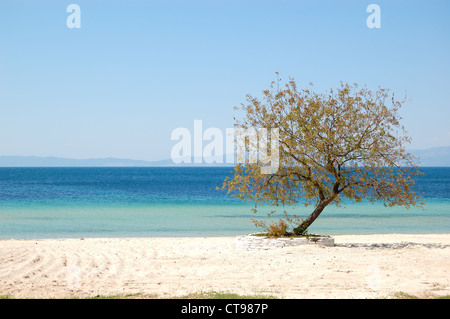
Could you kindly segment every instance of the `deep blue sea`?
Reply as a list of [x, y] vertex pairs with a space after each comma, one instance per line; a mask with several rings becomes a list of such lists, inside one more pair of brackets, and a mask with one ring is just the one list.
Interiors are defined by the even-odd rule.
[[[266, 213], [270, 210], [264, 208], [257, 214], [251, 213], [252, 204], [247, 204], [216, 189], [231, 172], [231, 167], [190, 167], [100, 168], [78, 168], [0, 168], [0, 238], [58, 238], [81, 237], [133, 237], [198, 236], [234, 236], [262, 230], [253, 225], [251, 218], [267, 218]], [[407, 209], [402, 207], [388, 208], [379, 203], [346, 203], [344, 207], [328, 206], [309, 229], [311, 233], [331, 234], [416, 233], [450, 233], [450, 168], [420, 168], [426, 174], [416, 179], [416, 184], [424, 194], [425, 209], [415, 208]], [[300, 205], [289, 209], [300, 217], [307, 217], [313, 208]]]

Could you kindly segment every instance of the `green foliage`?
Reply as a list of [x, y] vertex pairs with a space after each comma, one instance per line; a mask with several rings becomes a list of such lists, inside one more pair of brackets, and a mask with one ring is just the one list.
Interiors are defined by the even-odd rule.
[[233, 293], [227, 292], [223, 292], [209, 291], [207, 292], [202, 292], [192, 293], [182, 297], [177, 297], [180, 299], [275, 299], [275, 297], [270, 295], [259, 294], [249, 295], [241, 295]]
[[306, 236], [308, 235], [308, 231], [307, 230], [308, 226], [301, 224], [303, 225], [301, 225], [297, 228], [294, 229], [294, 234], [297, 236]]
[[394, 294], [394, 298], [401, 299], [450, 299], [450, 295], [437, 296], [435, 295], [430, 295], [422, 297], [416, 296], [417, 295], [412, 295], [408, 293], [402, 292], [398, 292]]

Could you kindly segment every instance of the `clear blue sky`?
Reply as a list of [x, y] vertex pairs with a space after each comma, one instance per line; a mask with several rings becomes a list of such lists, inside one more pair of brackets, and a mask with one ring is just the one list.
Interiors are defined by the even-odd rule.
[[[418, 149], [450, 145], [450, 1], [263, 1], [259, 0], [197, 1], [90, 1], [72, 0], [34, 1], [0, 0], [0, 155], [28, 155], [78, 158], [111, 157], [151, 160], [170, 158], [170, 151], [175, 142], [170, 140], [171, 131], [179, 126], [193, 130], [193, 120], [202, 119], [204, 128], [216, 127], [224, 130], [233, 125], [234, 106], [244, 102], [246, 93], [257, 95], [275, 79], [275, 72], [279, 72], [282, 79], [293, 77], [302, 88], [312, 81], [316, 89], [322, 91], [338, 85], [340, 81], [365, 85], [372, 89], [382, 86], [402, 95], [406, 92], [410, 100], [402, 110], [403, 122], [414, 142], [408, 147]], [[81, 29], [68, 29], [66, 7], [73, 2], [81, 7]], [[368, 29], [366, 7], [373, 2], [381, 7], [381, 29]]]

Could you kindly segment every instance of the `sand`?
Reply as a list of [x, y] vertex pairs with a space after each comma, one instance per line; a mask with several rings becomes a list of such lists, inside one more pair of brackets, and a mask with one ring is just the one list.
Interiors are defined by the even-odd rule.
[[355, 235], [335, 236], [336, 247], [321, 247], [312, 245], [253, 251], [239, 250], [235, 247], [236, 237], [176, 238], [108, 238], [21, 240], [0, 240], [0, 295], [10, 295], [17, 298], [63, 298], [131, 294], [156, 298], [171, 298], [203, 291], [229, 292], [240, 294], [259, 294], [285, 298], [393, 298], [399, 292], [425, 297], [450, 295], [450, 234], [415, 235], [403, 234], [384, 234], [380, 235]]

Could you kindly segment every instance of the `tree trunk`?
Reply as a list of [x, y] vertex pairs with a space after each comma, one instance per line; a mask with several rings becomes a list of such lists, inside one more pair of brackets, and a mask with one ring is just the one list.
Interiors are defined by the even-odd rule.
[[303, 234], [306, 230], [316, 219], [330, 202], [332, 202], [335, 197], [336, 196], [333, 197], [333, 196], [326, 199], [322, 200], [319, 204], [309, 216], [297, 227], [293, 229], [294, 234], [298, 235]]

